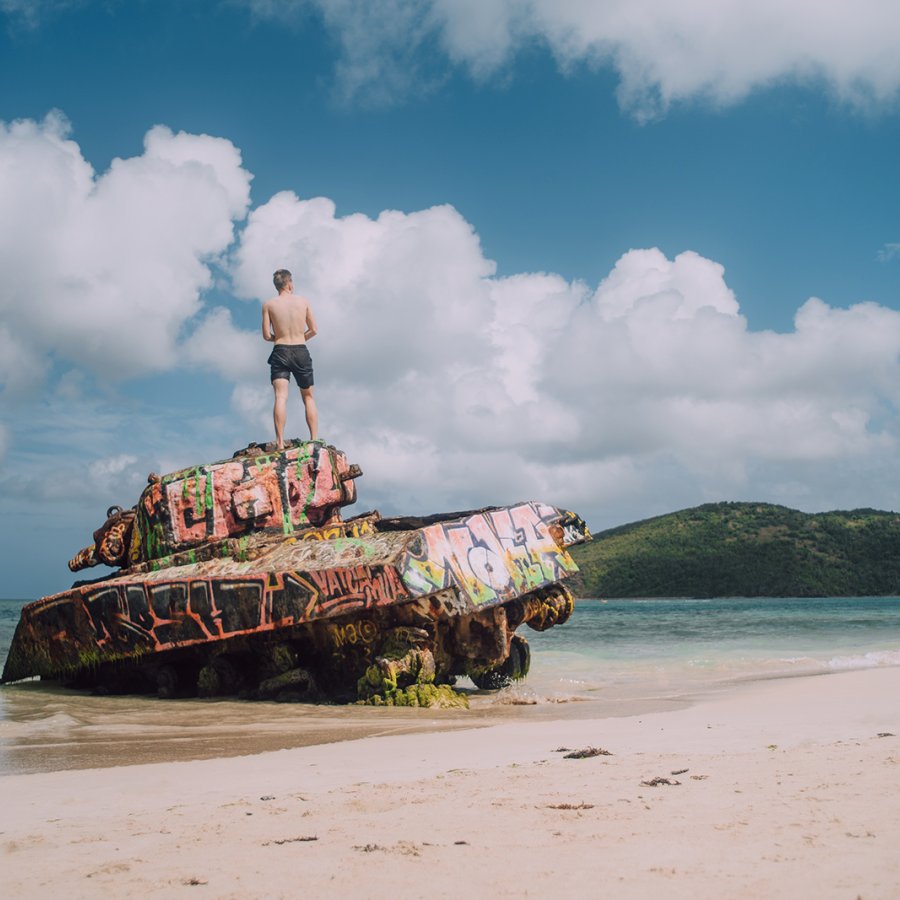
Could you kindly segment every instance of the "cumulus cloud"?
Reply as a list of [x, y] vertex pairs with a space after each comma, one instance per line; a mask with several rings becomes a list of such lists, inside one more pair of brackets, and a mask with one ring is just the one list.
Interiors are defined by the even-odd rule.
[[[41, 417], [21, 416], [0, 433], [0, 459], [8, 445], [0, 494], [27, 506], [34, 499], [132, 503], [151, 469], [168, 470], [209, 459], [271, 434], [271, 397], [259, 327], [241, 328], [229, 309], [209, 305], [213, 268], [253, 305], [272, 294], [271, 272], [290, 267], [297, 289], [311, 298], [321, 332], [312, 344], [323, 435], [364, 467], [360, 501], [388, 512], [457, 509], [534, 497], [574, 507], [596, 523], [607, 525], [711, 499], [765, 499], [819, 508], [842, 505], [897, 506], [900, 483], [893, 466], [900, 429], [900, 313], [870, 302], [839, 309], [816, 297], [802, 303], [789, 333], [750, 330], [721, 265], [689, 250], [670, 258], [656, 248], [629, 250], [597, 286], [538, 271], [500, 277], [485, 257], [475, 228], [452, 207], [338, 216], [333, 201], [281, 192], [253, 210], [234, 234], [248, 207], [250, 178], [234, 145], [221, 139], [152, 129], [141, 157], [115, 161], [102, 176], [93, 172], [57, 115], [41, 123], [21, 122], [0, 127], [0, 198], [11, 214], [0, 221], [0, 258], [4, 271], [0, 341], [1, 400], [8, 409], [57, 362], [52, 395]], [[169, 393], [141, 405], [127, 389], [108, 395], [115, 378], [149, 376], [167, 371]], [[216, 373], [222, 399], [192, 381], [197, 368]], [[303, 433], [297, 390], [289, 414], [289, 434]]]
[[[779, 491], [794, 493], [806, 467], [858, 462], [863, 467], [896, 452], [900, 340], [900, 313], [868, 302], [840, 310], [812, 297], [797, 310], [793, 332], [751, 331], [720, 265], [689, 250], [669, 260], [659, 249], [629, 250], [596, 288], [549, 273], [526, 273], [498, 279], [471, 226], [452, 208], [338, 217], [332, 202], [282, 193], [252, 212], [231, 263], [237, 293], [262, 299], [274, 268], [291, 267], [297, 287], [312, 298], [321, 330], [311, 348], [316, 362], [324, 434], [351, 451], [367, 472], [362, 495], [393, 508], [467, 506], [531, 496], [549, 497], [596, 513], [607, 502], [660, 489], [661, 471], [678, 480], [665, 488], [667, 495], [701, 498], [743, 495], [778, 475]], [[243, 410], [263, 421], [269, 399], [263, 391], [240, 393]], [[299, 423], [299, 403], [289, 414]]]
[[11, 397], [29, 393], [35, 384], [42, 381], [44, 373], [40, 358], [24, 345], [7, 325], [0, 323], [0, 396]]
[[229, 310], [223, 307], [210, 309], [183, 344], [183, 360], [210, 370], [223, 377], [232, 380], [247, 379], [260, 372], [261, 338], [259, 332], [251, 332], [235, 327]]
[[97, 176], [69, 135], [69, 125], [59, 113], [50, 113], [43, 122], [21, 121], [0, 124], [0, 204], [5, 212], [0, 227], [0, 266], [5, 274], [0, 306], [5, 331], [0, 340], [17, 346], [17, 371], [47, 372], [50, 360], [76, 365], [113, 379], [169, 369], [177, 362], [177, 344], [186, 325], [201, 308], [200, 293], [212, 283], [211, 269], [234, 238], [234, 221], [243, 217], [248, 207], [250, 174], [241, 168], [240, 153], [228, 140], [201, 135], [175, 134], [161, 125], [147, 133], [142, 156], [113, 161], [108, 171]]
[[399, 100], [420, 83], [437, 46], [450, 63], [466, 68], [476, 79], [487, 79], [506, 69], [517, 54], [540, 43], [552, 53], [563, 73], [579, 66], [614, 68], [619, 77], [619, 99], [623, 106], [642, 118], [661, 114], [674, 102], [701, 99], [722, 105], [737, 102], [753, 90], [779, 81], [824, 82], [841, 100], [864, 107], [896, 99], [900, 82], [900, 57], [895, 51], [900, 34], [900, 13], [893, 0], [862, 0], [851, 7], [842, 0], [765, 0], [750, 4], [735, 0], [686, 0], [675, 5], [667, 0], [611, 0], [598, 4], [575, 0], [372, 0], [364, 5], [341, 0], [244, 0], [258, 16], [285, 18], [315, 10], [341, 46], [342, 54], [336, 73], [341, 94]]
[[[692, 469], [722, 462], [742, 469], [749, 461], [832, 458], [863, 454], [895, 441], [881, 429], [886, 415], [893, 421], [900, 397], [893, 383], [900, 346], [900, 313], [871, 303], [837, 311], [818, 299], [808, 300], [797, 313], [793, 333], [750, 332], [726, 283], [721, 266], [690, 252], [669, 261], [657, 249], [628, 252], [559, 337], [557, 349], [593, 397], [593, 416], [582, 419], [582, 440], [599, 451], [636, 454], [668, 452]], [[564, 380], [555, 372], [552, 378], [556, 391], [564, 388]]]

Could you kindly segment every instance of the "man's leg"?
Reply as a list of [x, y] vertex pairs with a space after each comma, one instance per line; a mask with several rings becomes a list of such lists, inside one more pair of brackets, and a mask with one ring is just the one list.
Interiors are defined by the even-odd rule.
[[276, 441], [276, 445], [278, 449], [283, 449], [284, 445], [283, 433], [286, 421], [287, 405], [290, 383], [288, 379], [282, 378], [276, 378], [272, 382], [275, 397], [274, 402], [273, 416]]
[[301, 395], [305, 410], [306, 422], [308, 426], [311, 440], [317, 440], [318, 424], [318, 417], [317, 408], [313, 394], [313, 387], [301, 388]]

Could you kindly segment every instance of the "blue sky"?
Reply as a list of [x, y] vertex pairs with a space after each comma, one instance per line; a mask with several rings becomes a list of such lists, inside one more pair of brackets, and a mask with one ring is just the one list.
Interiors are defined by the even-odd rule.
[[[597, 529], [709, 500], [754, 498], [801, 508], [900, 507], [894, 463], [900, 431], [900, 225], [897, 220], [900, 146], [900, 14], [890, 2], [715, 4], [653, 0], [588, 5], [526, 0], [374, 0], [363, 5], [329, 0], [228, 0], [220, 3], [0, 0], [0, 255], [6, 282], [0, 289], [0, 535], [5, 596], [36, 596], [68, 585], [65, 560], [87, 542], [110, 503], [133, 504], [148, 473], [228, 456], [237, 447], [270, 436], [270, 397], [258, 316], [274, 267], [289, 266], [316, 309], [322, 331], [312, 345], [324, 434], [364, 469], [357, 511], [420, 512], [536, 498], [574, 507]], [[302, 435], [302, 418], [295, 404], [287, 431]]]

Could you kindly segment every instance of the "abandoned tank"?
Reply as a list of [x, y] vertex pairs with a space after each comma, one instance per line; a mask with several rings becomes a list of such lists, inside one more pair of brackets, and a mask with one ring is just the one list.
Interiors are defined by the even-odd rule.
[[457, 676], [468, 675], [479, 688], [497, 688], [528, 673], [530, 653], [526, 639], [515, 632], [523, 623], [539, 631], [565, 622], [573, 611], [573, 597], [561, 582], [578, 570], [566, 548], [591, 538], [582, 518], [540, 501], [429, 516], [384, 518], [374, 511], [343, 520], [340, 510], [356, 500], [355, 480], [362, 472], [341, 451], [320, 441], [294, 441], [278, 451], [273, 444], [247, 446], [226, 460], [161, 476], [152, 474], [135, 508], [111, 507], [93, 542], [69, 562], [73, 572], [101, 563], [119, 570], [24, 606], [2, 675], [3, 683], [37, 676], [71, 686], [113, 693], [156, 692], [160, 697], [233, 695], [258, 699], [356, 701], [403, 705], [465, 705], [465, 697], [450, 688]]

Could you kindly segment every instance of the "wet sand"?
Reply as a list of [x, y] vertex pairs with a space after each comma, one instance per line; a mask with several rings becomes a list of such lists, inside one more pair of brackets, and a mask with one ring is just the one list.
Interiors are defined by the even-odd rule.
[[530, 721], [565, 718], [592, 718], [677, 708], [690, 701], [676, 692], [652, 692], [644, 686], [632, 692], [609, 692], [599, 699], [568, 698], [567, 703], [549, 699], [518, 685], [499, 693], [470, 691], [470, 710], [425, 710], [218, 700], [162, 701], [150, 696], [98, 697], [36, 681], [3, 687], [0, 691], [0, 775], [233, 757], [373, 737], [487, 727], [505, 721], [524, 719]]
[[[1, 780], [4, 800], [0, 814], [5, 890], [12, 896], [176, 896], [194, 887], [208, 897], [294, 897], [299, 895], [361, 897], [556, 896], [797, 898], [892, 898], [900, 896], [900, 810], [896, 787], [900, 770], [900, 667], [737, 685], [669, 711], [562, 718], [525, 718], [433, 733], [395, 734], [237, 757], [7, 776]], [[370, 722], [410, 724], [467, 721], [464, 713], [445, 717], [405, 710]], [[564, 749], [605, 751], [567, 759]]]

